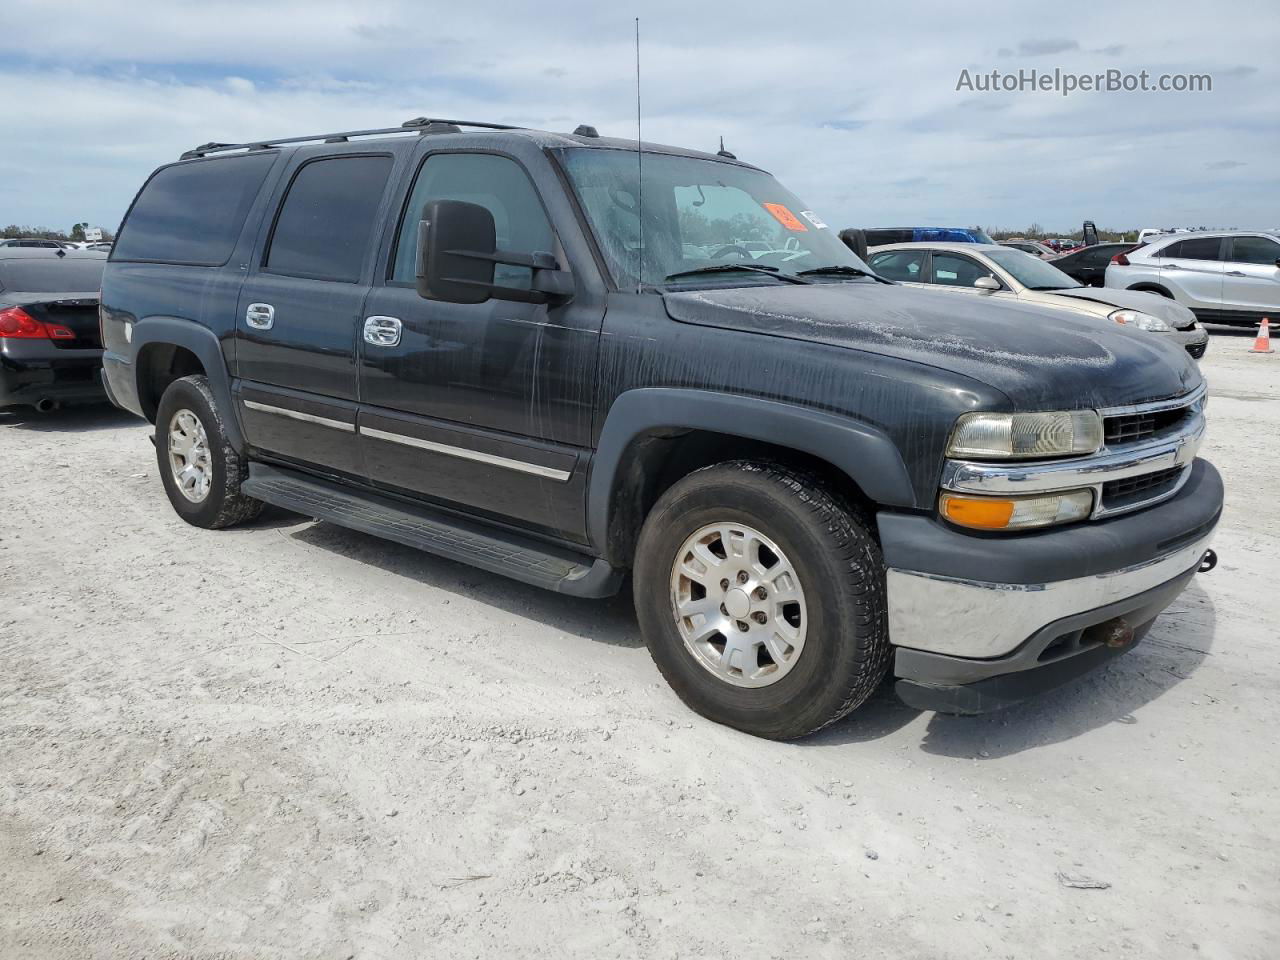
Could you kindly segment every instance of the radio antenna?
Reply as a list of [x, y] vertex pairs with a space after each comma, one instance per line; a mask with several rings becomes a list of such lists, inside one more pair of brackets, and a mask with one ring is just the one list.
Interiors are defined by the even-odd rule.
[[637, 133], [636, 140], [637, 170], [638, 174], [637, 211], [639, 226], [639, 247], [637, 253], [638, 262], [637, 271], [637, 293], [641, 293], [643, 270], [644, 230], [643, 209], [643, 168], [641, 138], [640, 62], [640, 19], [636, 16], [635, 21], [636, 102]]

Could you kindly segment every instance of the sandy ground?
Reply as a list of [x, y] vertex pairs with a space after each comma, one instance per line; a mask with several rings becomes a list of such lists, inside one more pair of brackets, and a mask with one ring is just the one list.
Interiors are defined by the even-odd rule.
[[[162, 494], [145, 425], [109, 409], [0, 421], [0, 958], [552, 957], [1273, 958], [1280, 954], [1280, 770], [1277, 737], [1280, 550], [1280, 356], [1251, 356], [1242, 331], [1215, 336], [1205, 365], [1213, 386], [1207, 452], [1229, 482], [1217, 572], [1197, 578], [1137, 649], [1105, 670], [1029, 705], [977, 720], [921, 714], [898, 704], [886, 688], [850, 719], [799, 745], [765, 743], [697, 719], [664, 686], [643, 648], [627, 598], [604, 603], [563, 598], [342, 529], [275, 511], [249, 528], [209, 533], [180, 523]], [[1106, 890], [1067, 887], [1059, 875], [1108, 883]]]

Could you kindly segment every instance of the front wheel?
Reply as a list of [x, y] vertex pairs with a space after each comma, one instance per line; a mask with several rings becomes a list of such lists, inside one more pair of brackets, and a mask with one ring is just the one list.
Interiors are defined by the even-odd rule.
[[849, 713], [869, 696], [886, 673], [889, 655], [883, 559], [867, 518], [829, 493], [816, 477], [780, 466], [743, 461], [716, 465], [692, 473], [667, 490], [649, 514], [639, 539], [634, 574], [635, 605], [644, 637], [656, 665], [684, 703], [707, 718], [762, 737], [787, 740], [809, 734]]
[[208, 379], [201, 374], [175, 379], [164, 392], [157, 409], [155, 445], [159, 470], [172, 507], [187, 523], [204, 528], [217, 529], [254, 519], [261, 512], [263, 503], [240, 492], [240, 485], [247, 476], [247, 464], [229, 443]]

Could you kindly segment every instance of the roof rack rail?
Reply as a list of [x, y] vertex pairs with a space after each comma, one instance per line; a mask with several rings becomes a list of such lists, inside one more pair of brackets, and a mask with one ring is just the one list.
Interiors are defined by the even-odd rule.
[[510, 125], [482, 122], [419, 117], [404, 122], [399, 126], [284, 138], [233, 144], [216, 142], [206, 143], [180, 154], [180, 160], [199, 158], [214, 153], [237, 151], [263, 150], [283, 145], [313, 142], [348, 142], [351, 138], [413, 133], [430, 134], [449, 132], [460, 132], [460, 128], [466, 127], [496, 130], [520, 129]]

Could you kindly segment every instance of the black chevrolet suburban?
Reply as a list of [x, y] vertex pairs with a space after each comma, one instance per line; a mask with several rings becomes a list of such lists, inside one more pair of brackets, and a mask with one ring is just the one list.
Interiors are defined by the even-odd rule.
[[1151, 336], [1058, 316], [1051, 325], [1026, 306], [912, 290], [876, 277], [810, 209], [765, 172], [728, 156], [604, 138], [587, 126], [568, 134], [421, 118], [398, 127], [242, 144], [205, 144], [153, 173], [130, 207], [104, 275], [101, 304], [105, 383], [114, 403], [154, 423], [158, 466], [171, 505], [186, 522], [213, 529], [252, 520], [266, 502], [578, 597], [610, 596], [630, 577], [640, 626], [659, 670], [693, 710], [766, 738], [801, 737], [849, 713], [892, 671], [899, 696], [917, 708], [972, 714], [1009, 704], [1073, 678], [1131, 647], [1199, 569], [1208, 569], [1223, 495], [1218, 472], [1196, 454], [1204, 430], [1205, 382], [1186, 353]]

